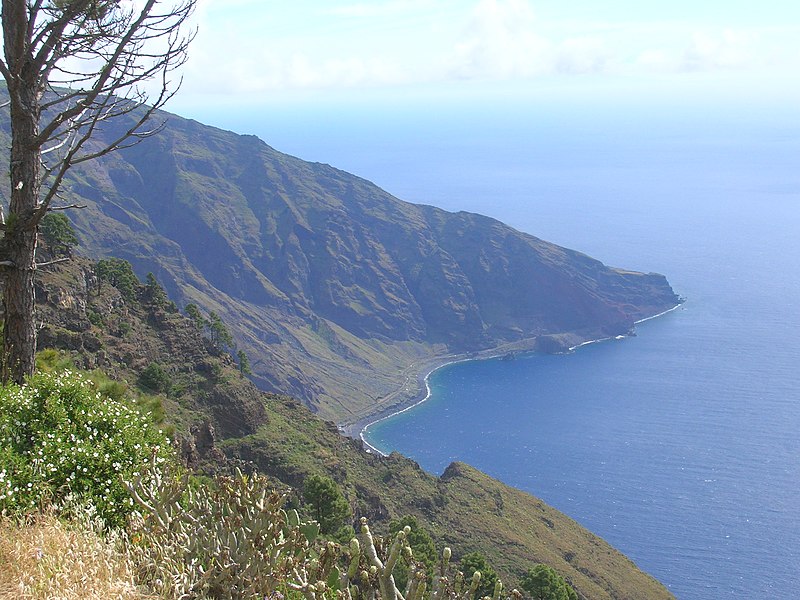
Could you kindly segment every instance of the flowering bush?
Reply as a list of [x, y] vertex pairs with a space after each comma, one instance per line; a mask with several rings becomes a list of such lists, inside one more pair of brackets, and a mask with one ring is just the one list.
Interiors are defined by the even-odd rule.
[[0, 511], [24, 512], [50, 502], [58, 503], [69, 497], [73, 502], [91, 505], [108, 525], [120, 525], [134, 508], [133, 501], [120, 480], [135, 478], [155, 453], [156, 464], [162, 464], [170, 455], [169, 443], [162, 432], [154, 429], [145, 417], [123, 403], [104, 396], [92, 383], [76, 373], [66, 370], [61, 372], [36, 374], [25, 386], [9, 385], [0, 390]]

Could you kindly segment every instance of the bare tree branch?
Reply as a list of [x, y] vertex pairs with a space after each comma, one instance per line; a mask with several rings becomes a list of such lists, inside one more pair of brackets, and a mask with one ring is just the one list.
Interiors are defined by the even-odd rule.
[[73, 259], [70, 257], [62, 257], [64, 258], [55, 259], [48, 261], [40, 263], [36, 263], [36, 268], [39, 268], [52, 265], [67, 262]]
[[51, 206], [47, 209], [51, 212], [54, 211], [58, 211], [74, 209], [83, 209], [87, 208], [87, 205], [71, 204], [72, 205], [58, 206]]
[[[93, 85], [84, 93], [77, 96], [81, 98], [76, 104], [63, 110], [41, 129], [39, 136], [39, 144], [43, 143], [50, 136], [63, 124], [80, 115], [83, 110], [91, 108], [99, 96], [117, 91], [124, 87], [129, 88], [169, 66], [172, 61], [178, 60], [181, 65], [185, 60], [185, 52], [193, 36], [182, 38], [179, 44], [171, 43], [155, 64], [138, 73], [131, 65], [124, 62], [136, 60], [137, 54], [135, 50], [142, 40], [135, 38], [137, 32], [153, 17], [149, 14], [157, 0], [148, 0], [138, 16], [128, 27], [127, 31], [116, 43], [115, 47], [104, 57], [106, 64], [97, 76]], [[194, 6], [193, 2], [187, 2], [179, 6], [175, 26], [180, 26], [190, 15]], [[114, 76], [115, 70], [122, 60], [125, 66]], [[132, 45], [134, 52], [130, 52]]]
[[[1, 379], [22, 382], [32, 371], [36, 332], [34, 314], [33, 280], [38, 224], [48, 211], [79, 207], [60, 196], [60, 189], [70, 168], [137, 143], [142, 139], [159, 132], [164, 123], [144, 126], [179, 88], [170, 81], [170, 74], [184, 64], [195, 31], [181, 33], [198, 0], [0, 0], [3, 50], [0, 72], [6, 83], [9, 99], [0, 109], [9, 109], [12, 135], [9, 168], [11, 194], [7, 220], [0, 210], [0, 264], [3, 268], [6, 325], [3, 331], [5, 359]], [[141, 86], [156, 79], [160, 90], [150, 99]], [[100, 135], [101, 124], [114, 122], [113, 133]], [[51, 205], [58, 197], [63, 201], [59, 207]]]

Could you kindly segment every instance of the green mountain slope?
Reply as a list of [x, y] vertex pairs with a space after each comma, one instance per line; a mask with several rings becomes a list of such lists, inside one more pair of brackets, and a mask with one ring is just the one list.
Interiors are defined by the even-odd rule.
[[431, 532], [438, 546], [451, 545], [457, 557], [473, 550], [483, 553], [508, 585], [516, 585], [521, 574], [538, 561], [551, 565], [586, 598], [648, 600], [672, 597], [665, 588], [604, 542], [538, 499], [507, 486], [461, 463], [452, 464], [439, 479], [423, 471], [416, 463], [397, 454], [385, 457], [365, 452], [360, 442], [340, 436], [334, 424], [322, 421], [294, 399], [258, 391], [252, 383], [240, 376], [229, 356], [204, 338], [195, 326], [165, 302], [156, 301], [142, 286], [134, 298], [128, 298], [100, 279], [92, 261], [79, 259], [48, 267], [39, 271], [37, 294], [42, 346], [59, 348], [85, 369], [98, 367], [135, 387], [143, 371], [155, 363], [168, 374], [169, 390], [162, 400], [164, 413], [181, 440], [181, 453], [190, 464], [221, 470], [232, 464], [257, 468], [288, 485], [299, 487], [310, 473], [327, 474], [340, 484], [357, 518], [367, 516], [376, 531], [387, 531], [388, 520], [412, 513]]
[[[629, 332], [635, 320], [669, 309], [679, 301], [663, 276], [612, 269], [585, 255], [550, 244], [477, 214], [447, 212], [400, 201], [367, 181], [326, 165], [310, 163], [282, 154], [253, 136], [241, 136], [170, 115], [162, 133], [132, 148], [76, 169], [65, 187], [65, 197], [88, 208], [69, 212], [82, 240], [82, 251], [95, 257], [111, 255], [129, 259], [141, 276], [152, 270], [180, 305], [191, 301], [216, 312], [231, 326], [240, 347], [248, 351], [259, 387], [296, 396], [326, 418], [349, 423], [377, 410], [382, 400], [404, 384], [404, 368], [438, 356], [507, 348], [563, 349], [583, 340]], [[111, 123], [102, 135], [116, 134]], [[393, 395], [392, 402], [409, 399]]]

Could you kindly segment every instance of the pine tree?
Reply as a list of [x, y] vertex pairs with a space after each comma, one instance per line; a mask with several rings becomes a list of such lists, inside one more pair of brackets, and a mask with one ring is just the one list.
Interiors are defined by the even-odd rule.
[[530, 594], [533, 600], [578, 600], [577, 592], [552, 568], [543, 564], [538, 564], [523, 575], [521, 582], [521, 587]]
[[308, 514], [319, 523], [321, 533], [330, 535], [335, 533], [344, 526], [351, 515], [351, 510], [338, 485], [331, 478], [318, 475], [311, 475], [306, 479], [303, 489], [303, 497]]

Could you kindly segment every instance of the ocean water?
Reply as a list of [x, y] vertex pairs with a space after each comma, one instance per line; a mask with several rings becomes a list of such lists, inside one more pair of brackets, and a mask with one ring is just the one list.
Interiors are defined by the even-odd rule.
[[649, 113], [599, 115], [565, 110], [517, 110], [472, 112], [468, 122], [463, 115], [402, 113], [391, 118], [361, 114], [262, 119], [259, 135], [275, 147], [307, 159], [324, 161], [372, 180], [402, 199], [488, 214], [532, 234], [585, 252], [614, 266], [664, 273], [686, 301], [678, 310], [638, 325], [636, 337], [584, 346], [570, 355], [466, 362], [444, 367], [430, 376], [431, 398], [421, 406], [368, 428], [369, 442], [384, 451], [398, 450], [437, 475], [453, 460], [465, 461], [510, 484], [541, 497], [614, 545], [662, 582], [680, 599], [797, 598], [800, 576], [800, 119], [743, 113], [739, 115]]

